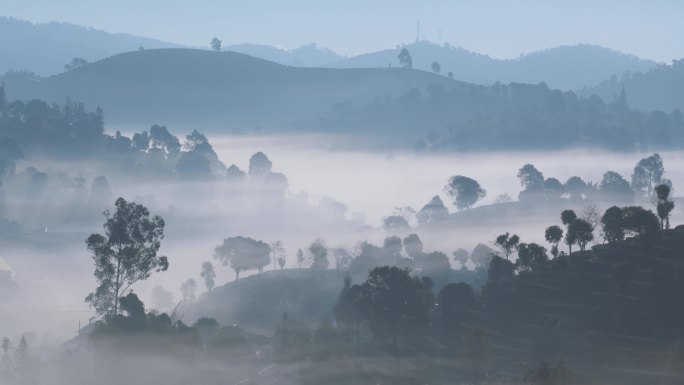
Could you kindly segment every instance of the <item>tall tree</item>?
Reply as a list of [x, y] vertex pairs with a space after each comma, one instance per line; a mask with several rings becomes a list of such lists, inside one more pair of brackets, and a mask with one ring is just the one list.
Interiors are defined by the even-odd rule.
[[671, 187], [665, 184], [660, 184], [655, 187], [655, 191], [657, 198], [657, 214], [661, 221], [661, 229], [670, 229], [670, 224], [669, 217], [675, 206], [673, 201], [670, 199]]
[[520, 180], [522, 187], [527, 191], [539, 191], [543, 190], [545, 180], [543, 175], [534, 165], [530, 164], [526, 164], [518, 170], [517, 176]]
[[468, 209], [478, 201], [486, 196], [486, 190], [482, 188], [477, 181], [468, 177], [459, 175], [450, 177], [445, 188], [447, 194], [453, 201], [455, 205], [459, 210]]
[[95, 277], [98, 283], [96, 290], [88, 295], [85, 301], [95, 308], [98, 315], [105, 316], [112, 316], [119, 313], [118, 300], [122, 294], [138, 281], [147, 279], [153, 271], [166, 271], [169, 265], [167, 257], [158, 254], [164, 234], [164, 220], [158, 216], [151, 216], [147, 208], [141, 205], [118, 198], [115, 203], [116, 211], [112, 214], [108, 210], [104, 213], [106, 220], [104, 226], [104, 234], [91, 234], [86, 241], [87, 247], [93, 254], [93, 259], [95, 263]]
[[215, 270], [213, 264], [209, 261], [205, 261], [202, 265], [201, 276], [205, 283], [208, 292], [211, 293], [215, 285], [215, 279], [216, 275]]
[[635, 167], [632, 176], [632, 187], [634, 191], [647, 197], [651, 196], [656, 186], [663, 182], [664, 167], [662, 159], [657, 153], [640, 160]]
[[431, 68], [432, 70], [435, 74], [439, 74], [441, 70], [441, 65], [437, 62], [433, 62], [431, 65]]
[[283, 246], [283, 242], [280, 240], [276, 240], [278, 241], [271, 242], [270, 245], [271, 251], [271, 255], [273, 266], [273, 270], [275, 271], [278, 260], [285, 254], [285, 250]]

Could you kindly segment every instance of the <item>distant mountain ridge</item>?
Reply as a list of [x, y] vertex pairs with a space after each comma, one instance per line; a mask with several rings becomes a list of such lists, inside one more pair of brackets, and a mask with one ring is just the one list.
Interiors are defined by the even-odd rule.
[[[525, 54], [515, 59], [501, 60], [446, 44], [440, 45], [424, 41], [350, 57], [345, 57], [329, 49], [312, 43], [293, 49], [283, 49], [268, 45], [250, 44], [225, 45], [223, 50], [241, 53], [289, 66], [304, 67], [349, 68], [382, 68], [399, 65], [397, 57], [401, 48], [407, 48], [412, 56], [415, 69], [431, 72], [431, 63], [438, 62], [442, 68], [440, 74], [445, 76], [451, 71], [455, 79], [482, 85], [513, 82], [536, 84], [543, 82], [554, 88], [566, 90], [580, 90], [596, 84], [615, 75], [619, 77], [628, 72], [644, 72], [656, 67], [658, 63], [606, 48], [589, 45], [563, 46]], [[34, 24], [26, 21], [5, 17], [0, 19], [0, 52], [4, 52], [0, 64], [0, 74], [10, 71], [29, 71], [41, 76], [48, 76], [62, 72], [65, 66], [76, 56], [91, 62], [121, 53], [137, 50], [141, 47], [149, 49], [166, 48], [183, 48], [178, 44], [127, 34], [115, 34], [71, 24], [59, 23]]]
[[606, 48], [590, 45], [561, 46], [523, 55], [516, 59], [501, 60], [446, 44], [442, 45], [426, 42], [417, 42], [408, 45], [361, 55], [341, 60], [328, 66], [335, 68], [375, 68], [399, 65], [398, 54], [402, 48], [406, 48], [411, 54], [413, 61], [413, 68], [432, 72], [432, 62], [440, 63], [442, 76], [452, 72], [455, 79], [478, 84], [490, 85], [496, 82], [508, 83], [512, 82], [536, 84], [544, 82], [552, 88], [567, 90], [576, 90], [599, 82], [615, 74], [619, 76], [626, 72], [644, 71], [656, 67], [658, 63]]
[[91, 28], [71, 24], [54, 22], [41, 24], [35, 24], [30, 22], [8, 17], [0, 17], [0, 51], [2, 55], [0, 62], [0, 74], [10, 71], [27, 71], [43, 76], [51, 75], [63, 71], [65, 65], [75, 57], [79, 57], [91, 62], [124, 52], [136, 50], [142, 47], [147, 49], [164, 48], [177, 48], [182, 46], [178, 44], [166, 42], [155, 39], [120, 33], [115, 34]]

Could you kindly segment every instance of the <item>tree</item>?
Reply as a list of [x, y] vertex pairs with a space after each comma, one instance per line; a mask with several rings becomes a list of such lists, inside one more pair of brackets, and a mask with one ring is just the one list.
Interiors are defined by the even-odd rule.
[[196, 151], [190, 151], [188, 152], [182, 152], [176, 165], [176, 171], [179, 176], [184, 179], [197, 180], [207, 179], [211, 178], [212, 174], [210, 162], [200, 153]]
[[545, 237], [546, 241], [552, 244], [552, 248], [551, 252], [554, 257], [558, 257], [558, 243], [562, 240], [563, 234], [563, 230], [558, 226], [554, 225], [548, 227], [545, 231]]
[[565, 192], [569, 194], [569, 198], [572, 200], [582, 200], [587, 192], [588, 187], [586, 182], [584, 182], [581, 178], [576, 176], [571, 176], [566, 182], [564, 186]]
[[298, 249], [297, 252], [297, 260], [298, 268], [300, 268], [301, 269], [303, 264], [305, 260], [304, 254], [302, 249]]
[[283, 256], [279, 256], [277, 260], [278, 265], [281, 270], [285, 267], [286, 263], [286, 258]]
[[89, 62], [82, 58], [78, 57], [74, 57], [69, 63], [64, 66], [64, 71], [69, 71], [83, 67], [88, 64], [88, 63]]
[[327, 247], [325, 241], [319, 238], [314, 241], [308, 248], [308, 251], [311, 257], [312, 262], [311, 267], [314, 270], [324, 270], [328, 268], [329, 264], [328, 257], [327, 259], [328, 253]]
[[530, 164], [526, 164], [518, 170], [517, 176], [520, 180], [522, 186], [525, 191], [539, 191], [543, 190], [545, 180], [543, 175], [534, 165]]
[[351, 255], [347, 249], [341, 247], [335, 248], [330, 251], [335, 259], [335, 266], [337, 270], [343, 269], [348, 267], [352, 259]]
[[454, 337], [454, 332], [458, 331], [460, 324], [467, 320], [467, 312], [471, 309], [475, 308], [477, 303], [473, 289], [471, 286], [465, 283], [450, 283], [441, 288], [437, 298], [437, 305], [438, 313], [443, 325], [450, 336]]
[[568, 225], [568, 234], [579, 246], [582, 252], [586, 249], [586, 245], [594, 239], [593, 232], [594, 228], [590, 223], [583, 219], [577, 219]]
[[272, 168], [272, 163], [266, 155], [262, 152], [257, 152], [250, 157], [249, 164], [248, 172], [251, 177], [265, 176], [271, 172]]
[[517, 263], [518, 267], [525, 271], [536, 270], [544, 265], [548, 260], [548, 256], [545, 248], [535, 243], [521, 243], [518, 247], [518, 258]]
[[410, 53], [406, 48], [402, 48], [398, 56], [399, 62], [401, 66], [407, 69], [412, 69], [413, 65], [413, 63], [412, 58]]
[[634, 193], [628, 182], [619, 174], [613, 171], [608, 171], [603, 176], [599, 186], [599, 192], [605, 197], [623, 202], [631, 202], [633, 199]]
[[423, 253], [424, 247], [423, 243], [417, 234], [411, 234], [403, 239], [403, 245], [407, 255], [416, 260], [420, 259]]
[[221, 51], [221, 49], [222, 41], [216, 37], [215, 37], [211, 40], [210, 45], [211, 49], [217, 52]]
[[197, 283], [195, 279], [190, 278], [181, 284], [181, 291], [184, 301], [193, 302], [196, 300]]
[[204, 281], [208, 292], [211, 293], [211, 292], [215, 285], [215, 281], [216, 275], [215, 270], [213, 264], [209, 261], [205, 261], [202, 265], [202, 270], [200, 276]]
[[469, 208], [479, 200], [486, 196], [486, 190], [483, 189], [478, 182], [473, 179], [464, 176], [459, 175], [450, 177], [444, 191], [453, 201], [456, 207], [460, 210]]
[[432, 70], [435, 74], [439, 74], [441, 70], [441, 65], [437, 62], [433, 62], [431, 65], [431, 68]]
[[561, 220], [563, 224], [567, 226], [573, 222], [577, 219], [577, 215], [576, 214], [573, 210], [568, 209], [561, 211]]
[[634, 191], [647, 197], [651, 196], [656, 186], [663, 182], [664, 167], [662, 159], [657, 153], [640, 160], [635, 167], [632, 176], [632, 187]]
[[408, 270], [387, 266], [374, 268], [369, 274], [367, 280], [362, 286], [369, 299], [369, 319], [372, 331], [378, 336], [389, 335], [395, 348], [397, 339], [400, 335], [409, 336], [415, 336], [417, 332], [425, 331], [429, 325], [429, 315], [434, 301], [432, 291], [432, 284], [430, 280], [411, 276]]
[[654, 190], [656, 194], [657, 198], [657, 214], [661, 221], [661, 229], [670, 229], [670, 224], [669, 217], [675, 206], [673, 201], [670, 199], [671, 187], [665, 184], [661, 184], [656, 186]]
[[164, 234], [164, 220], [158, 216], [151, 217], [147, 208], [141, 205], [118, 198], [115, 203], [116, 211], [112, 214], [108, 210], [104, 213], [106, 220], [104, 226], [104, 234], [91, 234], [86, 241], [88, 250], [92, 252], [95, 265], [95, 277], [98, 283], [97, 289], [86, 297], [85, 301], [95, 308], [98, 315], [109, 317], [118, 314], [118, 298], [134, 284], [139, 281], [149, 278], [152, 272], [166, 271], [169, 265], [167, 257], [158, 254]]
[[509, 257], [514, 251], [516, 251], [520, 240], [519, 236], [515, 234], [511, 236], [507, 231], [506, 233], [502, 234], [497, 237], [495, 241], [495, 245], [499, 247], [507, 260]]
[[498, 282], [502, 280], [510, 278], [515, 276], [515, 265], [510, 261], [506, 259], [500, 257], [496, 255], [493, 255], [489, 263], [487, 273], [489, 282]]
[[471, 253], [470, 258], [473, 263], [477, 266], [483, 266], [485, 267], [489, 266], [491, 260], [494, 254], [494, 250], [488, 246], [481, 243], [478, 243], [475, 247]]
[[452, 253], [454, 260], [460, 264], [462, 268], [464, 267], [468, 260], [469, 256], [469, 254], [467, 250], [460, 248], [458, 249]]
[[383, 228], [387, 231], [405, 231], [411, 228], [408, 222], [404, 217], [397, 215], [390, 215], [384, 219], [383, 224]]
[[647, 210], [639, 206], [630, 206], [622, 208], [623, 216], [623, 222], [625, 231], [630, 234], [643, 236], [652, 234], [656, 232], [660, 229], [660, 220], [651, 210]]
[[261, 273], [263, 269], [270, 261], [270, 248], [268, 244], [248, 237], [237, 236], [224, 239], [223, 243], [215, 248], [214, 257], [222, 262], [224, 266], [230, 265], [236, 274], [236, 282], [239, 278], [240, 272], [245, 270], [256, 269]]
[[443, 221], [449, 218], [449, 212], [440, 197], [436, 195], [424, 206], [421, 209], [416, 215], [416, 218], [419, 224], [428, 224]]
[[454, 75], [453, 72], [449, 71], [451, 72], [448, 72], [447, 76], [451, 79], [453, 79]]
[[603, 232], [605, 239], [608, 243], [624, 240], [625, 234], [623, 211], [622, 209], [616, 206], [612, 206], [605, 211], [601, 219]]
[[353, 332], [357, 347], [358, 349], [360, 342], [360, 329], [362, 324], [370, 319], [370, 298], [365, 286], [359, 285], [351, 285], [351, 281], [348, 276], [345, 280], [345, 285], [333, 310], [336, 320], [349, 330]]
[[283, 246], [283, 243], [280, 239], [276, 241], [270, 243], [271, 255], [273, 266], [273, 268], [274, 272], [276, 268], [276, 264], [278, 263], [278, 259], [285, 254], [285, 250]]

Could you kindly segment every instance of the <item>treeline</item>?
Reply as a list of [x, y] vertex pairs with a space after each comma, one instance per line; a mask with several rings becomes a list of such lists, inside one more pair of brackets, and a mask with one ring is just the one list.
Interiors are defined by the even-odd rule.
[[413, 88], [398, 98], [376, 98], [373, 103], [360, 107], [350, 102], [340, 103], [335, 106], [330, 118], [322, 122], [331, 128], [354, 127], [358, 129], [372, 128], [405, 135], [416, 132], [416, 127], [422, 127], [425, 133], [413, 146], [416, 152], [433, 152], [499, 150], [598, 148], [617, 151], [648, 151], [656, 149], [679, 149], [684, 145], [684, 120], [679, 110], [669, 113], [660, 111], [642, 112], [629, 108], [627, 95], [607, 102], [596, 96], [581, 97], [570, 91], [551, 90], [546, 84], [532, 85], [514, 83], [506, 85], [498, 83], [490, 87], [462, 84], [455, 85], [433, 84], [425, 88]]

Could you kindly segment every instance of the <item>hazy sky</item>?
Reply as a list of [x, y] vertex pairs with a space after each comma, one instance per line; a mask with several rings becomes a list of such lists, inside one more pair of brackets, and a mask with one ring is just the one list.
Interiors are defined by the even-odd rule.
[[343, 54], [356, 54], [394, 46], [415, 40], [417, 20], [421, 22], [421, 35], [431, 41], [438, 41], [445, 42], [496, 57], [514, 57], [521, 53], [565, 44], [588, 43], [605, 46], [659, 61], [667, 61], [684, 56], [684, 47], [678, 37], [683, 35], [684, 1], [677, 0], [376, 0], [80, 0], [0, 0], [0, 14], [40, 22], [56, 20], [89, 26], [112, 32], [127, 32], [195, 46], [204, 45], [215, 35], [224, 40], [224, 44], [249, 42], [268, 44], [289, 48], [312, 42], [329, 47]]

